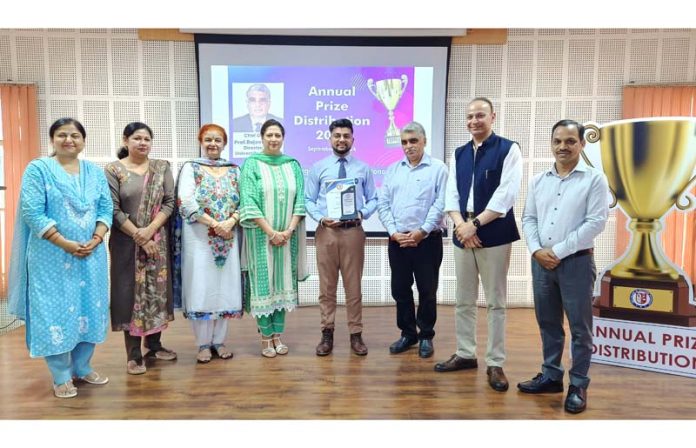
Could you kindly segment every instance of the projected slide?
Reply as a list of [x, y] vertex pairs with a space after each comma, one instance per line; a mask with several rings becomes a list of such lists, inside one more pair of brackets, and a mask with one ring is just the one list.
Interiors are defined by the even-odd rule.
[[251, 154], [261, 151], [260, 125], [268, 118], [278, 119], [286, 129], [284, 152], [298, 159], [306, 171], [314, 163], [332, 152], [329, 141], [329, 123], [340, 118], [348, 118], [353, 122], [355, 142], [353, 154], [368, 163], [372, 168], [379, 187], [385, 169], [393, 162], [402, 158], [399, 133], [402, 126], [416, 119], [427, 129], [431, 128], [433, 68], [429, 67], [261, 67], [213, 66], [211, 83], [213, 107], [212, 121], [229, 126], [230, 140], [225, 156], [241, 164]]
[[[262, 37], [263, 43], [237, 42], [238, 38], [223, 38], [207, 35], [196, 35], [200, 96], [200, 123], [216, 123], [226, 128], [229, 138], [224, 157], [242, 165], [247, 157], [262, 150], [259, 127], [267, 118], [278, 119], [286, 129], [283, 152], [299, 160], [306, 175], [314, 163], [331, 154], [329, 124], [335, 119], [348, 118], [355, 124], [353, 154], [371, 166], [377, 187], [381, 187], [384, 173], [390, 164], [404, 157], [400, 144], [400, 131], [409, 121], [417, 121], [424, 126], [428, 139], [426, 150], [433, 157], [444, 160], [444, 140], [447, 58], [450, 39], [441, 40], [376, 39], [362, 40], [355, 46], [352, 39], [294, 39], [290, 37], [278, 37], [273, 41]], [[362, 224], [368, 232], [384, 233], [376, 213]], [[308, 218], [307, 230], [314, 231], [316, 223]]]

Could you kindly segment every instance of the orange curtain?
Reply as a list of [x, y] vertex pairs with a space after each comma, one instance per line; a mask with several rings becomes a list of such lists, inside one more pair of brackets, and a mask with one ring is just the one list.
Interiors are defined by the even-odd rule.
[[[2, 107], [3, 142], [4, 150], [4, 176], [6, 185], [5, 198], [6, 211], [5, 218], [5, 233], [6, 237], [2, 242], [5, 249], [5, 257], [4, 261], [5, 271], [9, 270], [9, 259], [17, 204], [22, 174], [28, 163], [33, 159], [39, 156], [39, 123], [37, 113], [37, 90], [35, 85], [8, 85], [0, 84], [0, 99]], [[0, 297], [6, 297], [6, 291], [7, 283], [6, 272], [2, 272], [0, 280]]]
[[[682, 86], [626, 86], [623, 90], [623, 119], [648, 117], [675, 116], [696, 116], [696, 85]], [[690, 276], [692, 281], [696, 280], [696, 211], [685, 213], [673, 210], [665, 217], [662, 238], [662, 242], [665, 253], [673, 262], [682, 267], [686, 274]], [[630, 236], [626, 226], [627, 219], [623, 213], [617, 213], [617, 222], [616, 258], [625, 252]], [[695, 188], [692, 193], [696, 193]]]

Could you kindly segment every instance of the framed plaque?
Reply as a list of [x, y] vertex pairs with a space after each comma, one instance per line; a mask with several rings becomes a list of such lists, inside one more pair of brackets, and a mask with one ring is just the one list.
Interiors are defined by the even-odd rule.
[[348, 221], [358, 219], [359, 216], [356, 207], [356, 186], [359, 179], [351, 178], [339, 179], [329, 180], [325, 182], [326, 190], [327, 213], [329, 218], [342, 221]]

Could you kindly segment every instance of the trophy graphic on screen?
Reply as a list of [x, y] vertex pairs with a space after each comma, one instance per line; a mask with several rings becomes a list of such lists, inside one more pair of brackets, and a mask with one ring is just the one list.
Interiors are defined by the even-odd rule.
[[368, 79], [367, 84], [369, 90], [385, 107], [388, 111], [389, 120], [390, 122], [385, 137], [385, 142], [387, 146], [400, 146], [400, 134], [399, 130], [396, 126], [394, 119], [394, 111], [408, 83], [408, 77], [403, 73], [400, 79], [395, 78], [389, 79], [385, 79], [375, 82], [372, 78]]
[[[595, 314], [604, 317], [685, 326], [696, 326], [696, 307], [692, 302], [691, 280], [683, 271], [665, 256], [658, 236], [662, 226], [662, 219], [673, 206], [683, 211], [691, 209], [695, 201], [688, 191], [694, 179], [693, 172], [696, 165], [696, 119], [676, 117], [626, 120], [615, 121], [599, 127], [593, 124], [586, 124], [586, 140], [590, 143], [600, 142], [602, 167], [614, 198], [614, 206], [617, 202], [630, 220], [628, 227], [631, 232], [630, 246], [624, 255], [604, 272], [601, 279], [601, 294], [594, 302]], [[592, 165], [583, 151], [582, 156], [588, 164]]]

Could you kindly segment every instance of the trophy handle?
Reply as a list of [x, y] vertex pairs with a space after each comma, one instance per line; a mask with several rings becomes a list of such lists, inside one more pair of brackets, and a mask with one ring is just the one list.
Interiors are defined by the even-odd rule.
[[407, 75], [403, 74], [401, 76], [402, 88], [402, 92], [404, 92], [408, 83], [408, 79]]
[[[687, 210], [691, 208], [693, 204], [693, 198], [689, 191], [691, 185], [694, 181], [696, 179], [696, 175], [689, 180], [684, 189], [680, 192], [675, 203], [676, 206], [679, 210], [683, 211]], [[682, 198], [686, 200], [686, 204], [684, 205], [680, 204]]]
[[[591, 143], [595, 143], [600, 140], [600, 134], [601, 136], [600, 130], [597, 126], [590, 124], [583, 125], [586, 129], [585, 136], [585, 140]], [[581, 150], [581, 155], [584, 161], [590, 166], [594, 168], [594, 166], [586, 155], [584, 150], [585, 149]]]
[[[599, 141], [601, 136], [601, 131], [597, 126], [590, 124], [585, 124], [584, 126], [586, 131], [585, 134], [585, 140], [591, 143], [595, 143]], [[612, 202], [608, 208], [614, 208], [617, 204], [617, 200], [616, 193], [609, 187], [610, 192], [612, 197]], [[584, 148], [580, 153], [584, 161], [591, 167], [595, 168], [585, 153]]]
[[379, 100], [379, 96], [377, 94], [375, 90], [375, 84], [372, 78], [369, 78], [367, 82], [367, 86], [369, 91], [373, 94], [373, 96]]
[[600, 140], [601, 133], [600, 129], [596, 126], [592, 124], [585, 124], [584, 126], [587, 132], [585, 134], [585, 139], [591, 143], [595, 143]]

